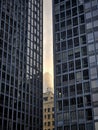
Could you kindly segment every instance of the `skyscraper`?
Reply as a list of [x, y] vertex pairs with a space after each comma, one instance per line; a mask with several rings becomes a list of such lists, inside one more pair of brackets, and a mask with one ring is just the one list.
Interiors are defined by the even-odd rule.
[[0, 130], [42, 130], [42, 120], [43, 115], [42, 113], [43, 109], [42, 107], [43, 87], [42, 82], [43, 60], [42, 56], [43, 56], [42, 50], [43, 51], [43, 19], [43, 1], [41, 0], [0, 0]]
[[54, 76], [55, 86], [54, 90], [55, 100], [55, 130], [98, 130], [98, 0], [53, 0], [53, 27], [54, 41], [53, 45], [54, 53]]

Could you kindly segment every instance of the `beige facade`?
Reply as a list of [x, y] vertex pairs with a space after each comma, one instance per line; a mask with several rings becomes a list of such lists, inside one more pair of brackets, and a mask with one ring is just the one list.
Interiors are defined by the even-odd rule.
[[43, 130], [54, 130], [54, 97], [53, 93], [49, 90], [47, 92], [43, 94]]

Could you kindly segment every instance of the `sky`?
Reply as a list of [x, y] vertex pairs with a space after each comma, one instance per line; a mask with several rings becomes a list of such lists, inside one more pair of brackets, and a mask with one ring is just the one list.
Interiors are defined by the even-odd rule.
[[52, 38], [53, 40], [52, 33], [52, 0], [43, 0], [43, 71], [44, 75], [43, 73], [44, 83], [44, 92], [46, 91], [48, 87], [52, 88], [53, 91], [53, 45]]

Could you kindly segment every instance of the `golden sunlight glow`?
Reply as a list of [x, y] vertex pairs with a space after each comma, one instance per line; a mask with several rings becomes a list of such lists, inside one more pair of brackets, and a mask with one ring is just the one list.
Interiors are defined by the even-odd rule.
[[53, 40], [52, 33], [52, 0], [43, 0], [43, 4], [44, 2], [43, 7], [43, 51], [44, 49], [43, 56], [43, 63], [44, 61], [43, 65], [44, 79], [44, 91], [46, 91], [47, 87], [49, 87], [53, 89], [53, 45], [52, 38]]

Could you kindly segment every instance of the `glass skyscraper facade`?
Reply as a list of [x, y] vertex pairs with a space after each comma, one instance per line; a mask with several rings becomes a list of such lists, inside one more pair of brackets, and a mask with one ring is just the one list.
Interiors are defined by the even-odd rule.
[[42, 111], [43, 111], [42, 105], [43, 89], [43, 79], [42, 75], [43, 69], [43, 35], [43, 0], [0, 0], [0, 130], [42, 130], [42, 120], [43, 115]]
[[98, 130], [98, 0], [53, 0], [53, 31], [54, 37], [53, 41], [54, 59], [54, 82], [55, 108], [55, 130]]

